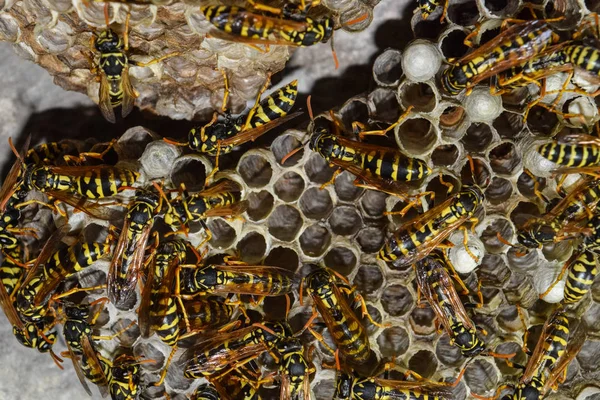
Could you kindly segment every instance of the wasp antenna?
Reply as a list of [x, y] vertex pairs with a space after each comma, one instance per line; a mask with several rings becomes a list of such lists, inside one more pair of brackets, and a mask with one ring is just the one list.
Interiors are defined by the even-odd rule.
[[339, 62], [336, 51], [335, 52], [334, 44], [333, 35], [330, 42], [331, 44], [332, 57], [333, 56], [335, 67], [336, 71], [339, 67]]
[[367, 19], [369, 15], [368, 14], [366, 11], [365, 13], [364, 13], [358, 17], [346, 22], [346, 26], [350, 26], [361, 22]]
[[181, 142], [168, 138], [163, 138], [163, 141], [170, 144], [183, 147], [189, 146], [189, 142]]
[[311, 104], [311, 99], [312, 95], [308, 95], [307, 100], [307, 108], [311, 121], [314, 121], [314, 117]]
[[308, 141], [301, 143], [301, 145], [299, 147], [293, 150], [288, 153], [281, 159], [281, 163], [282, 165], [290, 158], [304, 148]]
[[104, 4], [104, 15], [107, 28], [108, 30], [109, 26], [109, 13], [108, 6], [109, 8], [109, 4], [108, 2]]

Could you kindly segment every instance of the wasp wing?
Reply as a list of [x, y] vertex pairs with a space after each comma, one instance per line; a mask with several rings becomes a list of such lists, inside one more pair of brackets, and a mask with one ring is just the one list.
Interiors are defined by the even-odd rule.
[[225, 265], [210, 265], [221, 271], [227, 272], [233, 276], [233, 285], [216, 285], [215, 290], [224, 292], [255, 295], [268, 295], [272, 293], [276, 293], [280, 295], [291, 292], [292, 288], [294, 273], [279, 267], [265, 266]]
[[301, 112], [296, 112], [291, 114], [278, 118], [258, 127], [251, 129], [243, 131], [227, 139], [223, 140], [219, 142], [220, 146], [226, 147], [227, 146], [237, 146], [256, 139], [267, 132], [297, 117], [303, 113]]
[[101, 111], [106, 120], [112, 123], [116, 123], [116, 119], [113, 107], [112, 106], [110, 92], [110, 84], [104, 72], [101, 72], [101, 79], [99, 91], [99, 102], [98, 104]]
[[132, 111], [135, 103], [136, 95], [135, 91], [131, 83], [129, 72], [129, 67], [126, 65], [122, 72], [121, 78], [122, 82], [123, 96], [121, 107], [121, 116], [124, 118]]
[[210, 209], [205, 212], [205, 217], [231, 217], [239, 215], [246, 211], [250, 203], [246, 200], [241, 201], [225, 207], [217, 207]]
[[[4, 181], [0, 190], [0, 211], [3, 212], [6, 210], [6, 205], [9, 199], [14, 192], [16, 188], [17, 180], [23, 167], [23, 162], [25, 155], [28, 150], [31, 139], [31, 135], [28, 136], [24, 145], [17, 155], [17, 159], [11, 168]], [[9, 138], [9, 144], [13, 149], [12, 138]]]

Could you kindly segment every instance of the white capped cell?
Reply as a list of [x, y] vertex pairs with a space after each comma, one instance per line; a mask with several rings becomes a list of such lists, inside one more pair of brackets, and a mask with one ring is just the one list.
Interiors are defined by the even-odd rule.
[[441, 66], [442, 60], [442, 55], [434, 44], [426, 40], [418, 39], [407, 46], [403, 53], [402, 62], [402, 69], [407, 79], [416, 82], [422, 82], [433, 78]]

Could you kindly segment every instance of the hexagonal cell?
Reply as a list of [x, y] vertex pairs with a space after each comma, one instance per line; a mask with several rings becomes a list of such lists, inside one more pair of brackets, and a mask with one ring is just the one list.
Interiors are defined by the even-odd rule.
[[368, 217], [379, 218], [383, 217], [386, 210], [386, 206], [385, 201], [387, 197], [385, 193], [369, 190], [368, 189], [362, 197], [360, 201], [363, 211]]
[[438, 364], [438, 362], [435, 356], [431, 351], [425, 350], [419, 350], [414, 354], [409, 361], [408, 366], [410, 370], [416, 372], [425, 378], [430, 378], [436, 371]]
[[560, 30], [569, 30], [577, 28], [580, 24], [584, 14], [577, 2], [568, 2], [559, 6], [556, 5], [552, 2], [547, 2], [544, 8], [543, 17], [545, 19], [551, 19], [558, 18], [561, 20], [554, 21], [550, 24], [554, 27]]
[[270, 162], [262, 156], [257, 154], [252, 154], [243, 157], [238, 164], [237, 171], [249, 187], [258, 188], [265, 186], [270, 182], [273, 171]]
[[535, 135], [541, 135], [547, 137], [552, 136], [556, 131], [560, 125], [559, 117], [553, 112], [539, 105], [536, 105], [530, 109], [527, 117], [526, 124], [527, 128]]
[[317, 220], [325, 218], [331, 213], [333, 206], [331, 198], [327, 190], [322, 190], [317, 187], [313, 187], [305, 191], [300, 199], [299, 204], [302, 213], [308, 218]]
[[[514, 234], [514, 230], [509, 221], [503, 218], [496, 218], [490, 223], [482, 233], [480, 237], [486, 249], [489, 253], [496, 254], [503, 252], [506, 247], [506, 245], [500, 241], [497, 235], [499, 233], [504, 238], [512, 238]], [[490, 216], [489, 218], [494, 218]]]
[[413, 309], [410, 315], [409, 319], [411, 327], [413, 331], [416, 335], [428, 335], [433, 334], [436, 330], [436, 316], [433, 310], [428, 306], [422, 307], [423, 303]]
[[[404, 49], [404, 55], [402, 59], [402, 66], [406, 79], [413, 82], [425, 82], [431, 80], [435, 75], [439, 69], [442, 63], [442, 55], [438, 49], [431, 41], [421, 38], [417, 38], [409, 43]], [[437, 89], [432, 85], [431, 87], [434, 92]], [[403, 96], [400, 90], [398, 95]], [[409, 103], [405, 103], [407, 108]]]
[[509, 305], [519, 304], [522, 308], [527, 309], [533, 305], [538, 299], [538, 293], [533, 286], [530, 278], [526, 275], [513, 271], [510, 279], [503, 292]]
[[409, 335], [405, 329], [399, 326], [395, 326], [393, 327], [384, 329], [382, 333], [377, 337], [377, 341], [382, 357], [387, 358], [396, 357], [404, 354], [409, 349], [410, 339]]
[[440, 49], [446, 60], [451, 59], [458, 59], [465, 55], [469, 51], [469, 47], [464, 44], [464, 40], [466, 39], [468, 33], [460, 27], [453, 27], [442, 35], [440, 43]]
[[499, 255], [493, 254], [488, 254], [483, 257], [480, 267], [479, 265], [479, 277], [485, 286], [493, 286], [502, 287], [510, 278], [511, 273], [503, 258]]
[[276, 208], [267, 220], [268, 230], [271, 235], [280, 240], [288, 242], [294, 240], [303, 224], [302, 216], [296, 208], [288, 205], [281, 205]]
[[436, 166], [446, 166], [450, 167], [456, 162], [460, 153], [458, 148], [453, 144], [448, 144], [439, 146], [434, 150], [431, 156], [432, 163]]
[[365, 190], [361, 188], [354, 185], [355, 176], [347, 171], [343, 171], [343, 172], [339, 174], [335, 181], [334, 186], [337, 195], [340, 200], [345, 201], [354, 201]]
[[435, 93], [435, 89], [432, 88], [431, 84], [427, 82], [413, 83], [407, 81], [398, 88], [400, 103], [406, 108], [410, 105], [412, 105], [415, 112], [430, 112], [434, 110], [437, 105], [437, 101]]
[[115, 148], [119, 155], [119, 159], [137, 159], [141, 157], [147, 145], [159, 137], [153, 132], [143, 127], [138, 126], [128, 129], [118, 140], [118, 142]]
[[444, 202], [446, 199], [459, 191], [460, 185], [458, 181], [454, 176], [448, 175], [441, 175], [441, 181], [439, 176], [435, 176], [428, 182], [426, 186], [425, 191], [429, 192], [433, 192], [435, 196], [433, 206], [436, 206]]
[[512, 142], [505, 142], [496, 146], [490, 151], [489, 156], [490, 165], [493, 171], [500, 175], [511, 175], [515, 173], [517, 169], [521, 167], [522, 158], [520, 152]]
[[270, 251], [268, 256], [264, 260], [265, 265], [274, 266], [294, 272], [298, 269], [299, 263], [299, 258], [297, 254], [293, 249], [285, 247], [275, 247]]
[[461, 26], [471, 26], [475, 24], [478, 20], [479, 16], [479, 11], [477, 7], [476, 1], [472, 0], [468, 0], [468, 1], [452, 3], [449, 4], [447, 14], [447, 18], [454, 23]]
[[331, 234], [326, 227], [319, 225], [311, 225], [305, 229], [299, 239], [300, 246], [305, 255], [312, 257], [319, 257], [326, 251], [331, 242]]
[[302, 177], [298, 174], [292, 171], [290, 171], [283, 174], [277, 181], [274, 186], [274, 190], [276, 195], [282, 200], [286, 202], [292, 202], [298, 199], [305, 187], [305, 183]]
[[465, 129], [468, 123], [467, 115], [463, 107], [459, 105], [450, 105], [444, 108], [439, 118], [439, 126], [441, 130], [442, 137], [451, 140], [456, 140], [461, 138], [465, 133]]
[[538, 265], [540, 260], [537, 252], [531, 251], [525, 254], [522, 253], [521, 249], [512, 247], [514, 248], [510, 248], [506, 254], [508, 263], [511, 269], [518, 271], [534, 270]]
[[341, 108], [339, 112], [340, 118], [345, 127], [348, 131], [352, 131], [352, 122], [360, 122], [366, 124], [369, 120], [369, 109], [367, 104], [364, 98], [352, 98], [345, 103]]
[[286, 167], [290, 167], [295, 165], [302, 159], [304, 152], [304, 148], [289, 158], [282, 165], [282, 160], [287, 154], [303, 145], [297, 138], [292, 135], [284, 134], [277, 137], [273, 142], [270, 147], [276, 160], [279, 165]]
[[323, 184], [329, 182], [331, 179], [335, 170], [335, 168], [329, 166], [329, 165], [320, 155], [316, 154], [312, 154], [311, 156], [304, 166], [305, 171], [310, 181], [314, 183]]
[[163, 368], [165, 361], [165, 357], [162, 351], [157, 348], [151, 343], [143, 341], [139, 341], [133, 348], [134, 355], [138, 357], [142, 357], [148, 360], [153, 360], [153, 362], [146, 362], [141, 364], [145, 370], [153, 372], [159, 371]]
[[265, 239], [261, 233], [257, 232], [250, 232], [237, 243], [237, 253], [240, 255], [241, 261], [251, 264], [255, 264], [259, 262], [264, 256], [266, 251], [266, 243]]
[[521, 195], [531, 198], [533, 199], [538, 197], [535, 192], [537, 185], [537, 190], [541, 192], [545, 188], [547, 183], [545, 178], [539, 177], [535, 177], [529, 173], [523, 172], [519, 177], [517, 181], [517, 188]]
[[383, 277], [382, 272], [378, 266], [374, 265], [361, 265], [355, 277], [353, 282], [358, 288], [360, 292], [364, 295], [368, 295], [375, 292], [382, 286], [383, 282]]
[[597, 371], [598, 360], [600, 357], [600, 341], [594, 338], [588, 338], [586, 341], [577, 357], [580, 366], [583, 370], [590, 371]]
[[260, 221], [267, 217], [270, 213], [273, 208], [274, 203], [274, 199], [272, 194], [265, 190], [261, 190], [260, 192], [252, 192], [247, 196], [248, 204], [249, 204], [246, 212], [252, 221]]
[[438, 139], [435, 127], [433, 125], [429, 120], [422, 118], [410, 118], [403, 121], [396, 129], [396, 140], [399, 145], [412, 155], [417, 155], [426, 153], [434, 147]]
[[385, 311], [392, 316], [402, 316], [409, 312], [414, 307], [414, 298], [408, 289], [402, 285], [392, 285], [387, 287], [383, 294], [382, 293], [381, 303]]
[[493, 127], [497, 130], [498, 134], [503, 138], [512, 139], [518, 136], [522, 131], [524, 127], [524, 124], [522, 115], [507, 111], [503, 111], [499, 117], [495, 119], [493, 123]]
[[336, 246], [328, 251], [324, 258], [324, 262], [325, 266], [334, 270], [345, 276], [349, 275], [357, 265], [357, 256], [353, 251], [346, 247]]
[[315, 400], [330, 400], [334, 397], [336, 386], [336, 381], [331, 379], [323, 380], [318, 382], [314, 387]]
[[487, 11], [495, 16], [502, 17], [511, 15], [515, 13], [520, 6], [520, 2], [515, 0], [483, 0], [483, 5]]
[[510, 215], [511, 221], [519, 228], [526, 224], [526, 222], [532, 218], [540, 217], [540, 211], [537, 205], [533, 203], [529, 202], [519, 202], [513, 210]]
[[351, 206], [339, 206], [334, 209], [329, 218], [329, 223], [333, 233], [344, 236], [354, 235], [362, 227], [362, 220], [356, 208]]
[[364, 253], [375, 253], [379, 251], [383, 244], [385, 238], [385, 234], [383, 230], [379, 228], [375, 227], [361, 227], [356, 240], [359, 245]]
[[434, 13], [427, 18], [429, 19], [423, 19], [420, 13], [415, 13], [411, 19], [411, 23], [412, 29], [414, 33], [414, 37], [435, 40], [442, 31], [444, 27], [440, 22], [440, 17], [435, 17]]
[[400, 107], [395, 91], [391, 89], [378, 88], [369, 94], [367, 102], [372, 118], [389, 123], [395, 122], [400, 115]]
[[221, 218], [217, 218], [210, 220], [207, 224], [209, 228], [212, 233], [212, 237], [210, 241], [211, 245], [216, 248], [222, 248], [222, 249], [230, 247], [236, 239], [236, 233], [234, 229], [226, 222]]
[[475, 123], [470, 126], [467, 130], [466, 134], [461, 140], [464, 146], [466, 151], [470, 153], [481, 154], [485, 152], [485, 151], [492, 142], [494, 138], [493, 133], [489, 125], [481, 123]]
[[495, 390], [498, 384], [497, 372], [494, 366], [485, 360], [476, 360], [468, 365], [464, 375], [465, 382], [473, 392], [482, 395]]
[[373, 76], [376, 83], [381, 86], [397, 86], [402, 75], [401, 60], [401, 54], [398, 50], [392, 49], [387, 49], [375, 59], [373, 66]]
[[187, 156], [176, 159], [170, 173], [170, 179], [173, 186], [178, 188], [182, 183], [190, 191], [200, 191], [204, 186], [207, 173], [205, 164], [199, 157], [197, 158], [190, 156]]
[[506, 202], [512, 196], [513, 192], [512, 182], [502, 178], [497, 177], [492, 179], [491, 183], [485, 191], [485, 197], [491, 204], [496, 205], [502, 204]]
[[463, 363], [464, 358], [459, 348], [455, 345], [451, 344], [450, 338], [445, 332], [440, 338], [436, 345], [435, 352], [438, 359], [440, 361], [446, 365], [453, 366], [457, 366]]

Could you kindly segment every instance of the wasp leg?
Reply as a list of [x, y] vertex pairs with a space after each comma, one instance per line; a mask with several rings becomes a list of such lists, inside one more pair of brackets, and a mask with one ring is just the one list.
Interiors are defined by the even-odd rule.
[[106, 284], [102, 284], [104, 285], [99, 285], [91, 287], [77, 288], [79, 287], [73, 288], [65, 292], [55, 295], [51, 296], [53, 301], [57, 299], [69, 296], [75, 293], [82, 292], [101, 290], [106, 289]]
[[406, 119], [414, 107], [411, 104], [406, 110], [398, 119], [398, 120], [389, 126], [385, 129], [381, 130], [363, 131], [359, 133], [359, 138], [363, 139], [365, 136], [370, 135], [384, 136], [390, 131], [400, 124], [404, 119]]
[[330, 180], [324, 183], [320, 186], [320, 190], [322, 190], [326, 187], [330, 185], [334, 184], [337, 177], [342, 171], [341, 168], [338, 168], [333, 174]]
[[468, 228], [462, 226], [458, 228], [463, 231], [463, 243], [465, 250], [469, 255], [475, 262], [479, 262], [479, 258], [474, 255], [471, 251], [468, 246]]
[[154, 64], [164, 61], [166, 59], [171, 58], [177, 56], [181, 56], [184, 54], [180, 52], [173, 52], [166, 55], [156, 58], [153, 59], [147, 62], [143, 62], [131, 60], [129, 60], [129, 64], [139, 67], [147, 67]]
[[125, 327], [114, 333], [110, 335], [93, 335], [90, 337], [94, 340], [112, 340], [118, 337], [122, 334], [124, 333], [135, 325], [136, 325], [136, 321], [133, 321]]
[[270, 71], [267, 75], [264, 85], [262, 86], [257, 95], [255, 103], [248, 113], [246, 120], [243, 126], [242, 131], [250, 129], [249, 123], [255, 115], [256, 111], [260, 105], [261, 95], [266, 91], [269, 86], [271, 82], [271, 75]]
[[270, 13], [274, 15], [280, 15], [282, 12], [281, 8], [273, 7], [267, 5], [262, 3], [257, 2], [254, 0], [247, 0], [248, 5], [249, 4], [256, 10], [264, 11]]

